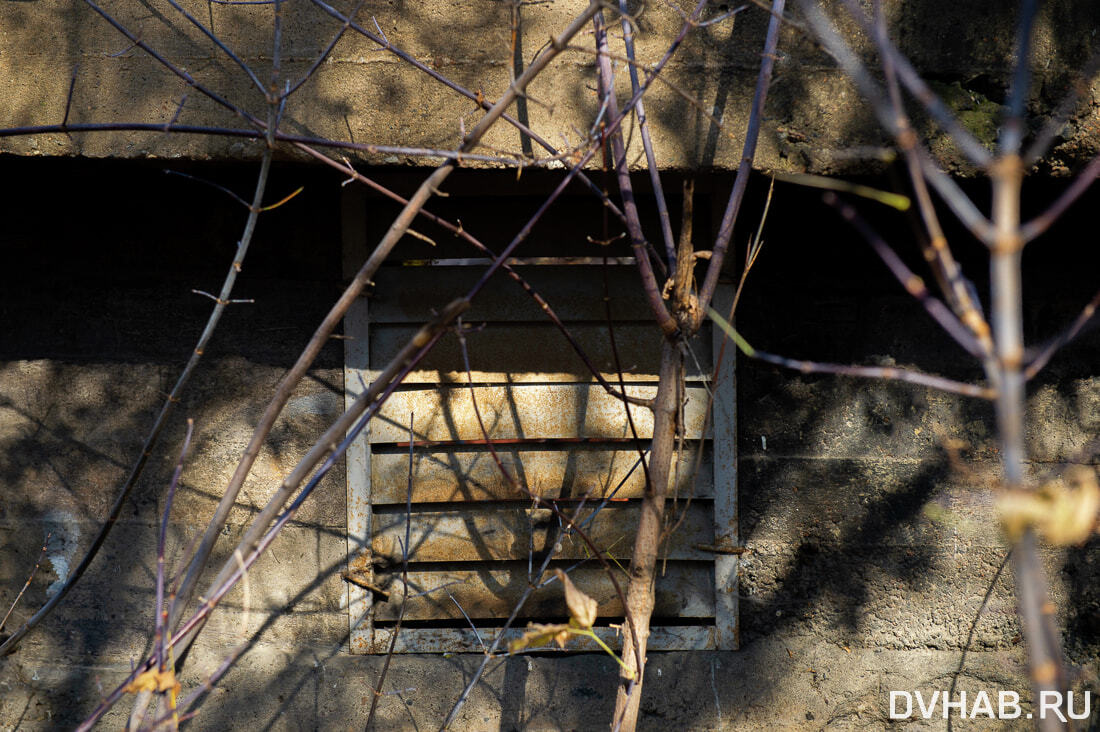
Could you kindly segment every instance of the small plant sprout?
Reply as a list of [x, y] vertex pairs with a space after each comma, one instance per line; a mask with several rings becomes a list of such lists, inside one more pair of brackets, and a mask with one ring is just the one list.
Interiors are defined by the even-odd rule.
[[563, 650], [570, 636], [581, 636], [591, 638], [603, 650], [618, 662], [625, 672], [634, 673], [592, 629], [597, 617], [598, 605], [596, 600], [577, 588], [563, 570], [555, 569], [555, 575], [564, 587], [565, 597], [571, 620], [565, 624], [549, 624], [529, 623], [527, 632], [509, 644], [509, 653], [516, 653], [526, 649], [540, 647], [555, 641]]

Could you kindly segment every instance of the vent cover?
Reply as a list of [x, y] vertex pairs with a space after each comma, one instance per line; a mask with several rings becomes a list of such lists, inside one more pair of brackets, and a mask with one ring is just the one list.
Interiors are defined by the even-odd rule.
[[[581, 539], [564, 531], [550, 510], [535, 507], [500, 475], [478, 424], [458, 338], [450, 332], [395, 392], [348, 453], [349, 602], [353, 653], [387, 653], [402, 601], [401, 571], [410, 465], [409, 426], [413, 429], [408, 601], [395, 648], [397, 652], [481, 652], [490, 644], [535, 578], [546, 551], [555, 551], [549, 567], [569, 568], [574, 584], [599, 601], [598, 633], [612, 646], [622, 645], [614, 625], [621, 622], [622, 606], [606, 573]], [[621, 402], [605, 392], [536, 302], [504, 274], [498, 274], [463, 318], [475, 330], [466, 336], [474, 391], [483, 422], [505, 467], [533, 492], [556, 501], [609, 557], [624, 591], [645, 478]], [[733, 347], [726, 348], [718, 384], [708, 383], [721, 342], [707, 325], [686, 357], [685, 447], [675, 481], [676, 500], [667, 504], [681, 521], [662, 555], [649, 648], [655, 650], [734, 649], [737, 645], [737, 540]], [[596, 366], [613, 385], [618, 378], [609, 346], [603, 294], [607, 276], [618, 351], [630, 395], [654, 396], [661, 337], [642, 298], [637, 272], [627, 261], [608, 267], [540, 261], [516, 269], [549, 301]], [[350, 402], [435, 311], [470, 288], [485, 269], [451, 261], [425, 266], [387, 266], [378, 271], [373, 297], [361, 298], [346, 318], [346, 392]], [[550, 622], [567, 618], [561, 587], [554, 581], [530, 593], [509, 634], [520, 634], [528, 621]], [[651, 437], [652, 415], [646, 408], [630, 408], [642, 443]], [[715, 392], [713, 420], [706, 420], [707, 390]], [[729, 288], [720, 288], [715, 307], [728, 308]]]

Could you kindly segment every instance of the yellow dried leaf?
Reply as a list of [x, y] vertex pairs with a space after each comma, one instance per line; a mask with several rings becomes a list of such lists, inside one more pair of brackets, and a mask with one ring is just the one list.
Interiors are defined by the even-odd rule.
[[566, 603], [572, 619], [579, 628], [591, 628], [596, 621], [598, 606], [597, 601], [579, 590], [562, 570], [556, 569], [555, 574], [564, 587]]
[[527, 631], [520, 637], [509, 643], [509, 652], [514, 653], [530, 647], [538, 647], [546, 645], [551, 642], [557, 642], [560, 647], [564, 648], [570, 633], [570, 626], [566, 624], [547, 624], [529, 623]]
[[1066, 478], [1069, 482], [1060, 478], [1045, 484], [1037, 491], [1010, 491], [999, 497], [998, 508], [1004, 529], [1009, 538], [1015, 540], [1028, 528], [1033, 528], [1047, 541], [1055, 545], [1069, 545], [1082, 543], [1090, 537], [1094, 530], [1100, 505], [1100, 485], [1093, 470], [1085, 468], [1080, 468], [1067, 473]]
[[160, 692], [171, 691], [175, 694], [179, 693], [181, 686], [174, 674], [174, 670], [170, 668], [160, 672], [154, 668], [139, 674], [124, 690], [130, 693], [137, 693], [143, 691]]

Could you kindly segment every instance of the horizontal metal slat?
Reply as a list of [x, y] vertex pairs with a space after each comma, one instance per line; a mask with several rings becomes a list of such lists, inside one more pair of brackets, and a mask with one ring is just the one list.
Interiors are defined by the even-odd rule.
[[[401, 628], [394, 646], [394, 653], [442, 652], [447, 653], [482, 652], [492, 644], [499, 630], [491, 627], [479, 628], [477, 632], [467, 628]], [[677, 651], [710, 650], [715, 648], [715, 628], [706, 626], [656, 626], [651, 629], [647, 647], [651, 651]], [[351, 646], [353, 653], [387, 653], [394, 630], [390, 627], [374, 628], [373, 638], [368, 638], [365, 633], [353, 632]], [[616, 651], [622, 648], [622, 634], [617, 628], [597, 627], [593, 630], [604, 643]], [[567, 644], [565, 651], [603, 651], [593, 640], [582, 637], [572, 637]], [[497, 649], [504, 651], [510, 641], [521, 636], [526, 628], [509, 628]], [[558, 646], [554, 644], [541, 650], [557, 650]]]
[[[473, 406], [474, 396], [489, 437], [614, 437], [632, 437], [626, 416], [624, 403], [598, 386], [586, 384], [520, 384], [512, 386], [476, 386], [472, 388], [459, 386], [442, 389], [401, 389], [388, 399], [370, 426], [371, 443], [408, 441], [410, 412], [413, 416], [414, 439], [446, 440], [483, 438]], [[688, 385], [684, 410], [686, 439], [697, 439], [702, 432], [707, 401], [705, 387]], [[652, 437], [653, 412], [643, 407], [631, 406], [631, 413], [639, 438]], [[627, 395], [648, 399], [655, 395], [657, 386], [626, 385]]]
[[[472, 381], [476, 383], [572, 382], [595, 380], [590, 371], [555, 325], [547, 322], [521, 324], [491, 324], [466, 336]], [[615, 341], [625, 381], [657, 381], [662, 333], [653, 323], [616, 323]], [[467, 375], [458, 337], [448, 332], [406, 378], [404, 383], [467, 383]], [[618, 377], [605, 323], [568, 323], [568, 330], [597, 370], [612, 384], [617, 384]], [[417, 331], [419, 325], [373, 325], [370, 332], [370, 355], [373, 368], [381, 369], [393, 359]], [[685, 363], [687, 378], [697, 380], [704, 377], [696, 363], [707, 365], [711, 363], [711, 339], [708, 332], [691, 342], [695, 359], [689, 357]]]
[[[466, 294], [481, 277], [485, 267], [383, 267], [374, 276], [375, 285], [369, 307], [372, 323], [424, 323], [450, 301]], [[539, 266], [515, 268], [543, 296], [562, 320], [601, 320], [605, 319], [603, 267], [555, 267]], [[491, 286], [478, 295], [463, 318], [469, 322], [482, 320], [501, 321], [543, 321], [547, 317], [534, 299], [504, 273], [497, 273]], [[616, 266], [607, 269], [608, 287], [612, 297], [612, 314], [615, 319], [647, 320], [653, 317], [640, 286], [640, 276], [634, 267]]]
[[[405, 620], [431, 620], [450, 619], [464, 621], [463, 610], [469, 618], [507, 618], [528, 586], [527, 562], [503, 563], [486, 563], [479, 569], [409, 571], [408, 576], [410, 595], [404, 615]], [[704, 562], [669, 562], [665, 573], [657, 580], [654, 615], [663, 617], [705, 618], [714, 616], [713, 564]], [[604, 570], [597, 566], [582, 566], [572, 570], [569, 575], [575, 585], [598, 602], [598, 616], [603, 617], [623, 616], [623, 608]], [[535, 591], [524, 605], [519, 617], [526, 618], [568, 617], [560, 583], [554, 582]], [[378, 583], [390, 592], [388, 602], [376, 597], [373, 610], [375, 621], [396, 621], [401, 605], [401, 580], [399, 573], [391, 576], [392, 581], [387, 588], [385, 576], [378, 577]], [[624, 592], [629, 580], [625, 570], [616, 569], [618, 581]]]
[[[644, 493], [645, 475], [640, 466], [638, 451], [628, 445], [612, 444], [599, 449], [599, 445], [586, 445], [571, 449], [545, 450], [505, 444], [497, 447], [497, 453], [506, 469], [537, 495], [549, 497], [577, 497], [588, 495], [599, 499], [617, 489], [616, 498], [638, 498]], [[455, 502], [520, 499], [509, 482], [504, 479], [488, 450], [457, 447], [415, 451], [413, 459], [412, 502]], [[409, 459], [407, 452], [374, 452], [371, 462], [372, 504], [405, 504], [408, 487]], [[697, 477], [694, 473], [697, 455], [696, 442], [687, 445], [679, 464], [676, 486], [678, 495], [709, 498], [714, 495], [712, 458], [709, 445], [705, 446]]]
[[[557, 543], [561, 548], [555, 554], [556, 559], [581, 559], [593, 556], [589, 546], [579, 536], [559, 531], [558, 519], [548, 508], [480, 508], [475, 504], [466, 504], [462, 510], [414, 512], [409, 522], [410, 538], [409, 562], [422, 562], [508, 560], [526, 557], [530, 549], [537, 553], [544, 552]], [[596, 548], [625, 565], [632, 552], [640, 513], [640, 503], [633, 501], [627, 504], [609, 503], [593, 515], [595, 506], [589, 505], [573, 518]], [[714, 541], [712, 510], [710, 504], [695, 502], [683, 515], [684, 519], [661, 552], [671, 560], [712, 560], [714, 555], [695, 548], [695, 544], [712, 545]], [[371, 549], [375, 558], [387, 558], [393, 567], [400, 564], [408, 514], [403, 511], [397, 513], [374, 513]], [[568, 514], [571, 507], [562, 506]]]

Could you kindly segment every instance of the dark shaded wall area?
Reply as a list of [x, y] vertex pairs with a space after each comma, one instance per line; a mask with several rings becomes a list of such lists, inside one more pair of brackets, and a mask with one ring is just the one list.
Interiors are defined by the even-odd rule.
[[[1027, 690], [1013, 597], [987, 490], [995, 470], [996, 448], [990, 406], [906, 384], [800, 375], [741, 358], [738, 379], [742, 581], [741, 652], [654, 654], [642, 727], [769, 729], [774, 725], [818, 727], [834, 721], [872, 728], [885, 722], [888, 689], [945, 689], [970, 645], [959, 688]], [[168, 166], [250, 196], [256, 166], [0, 158], [5, 217], [0, 244], [0, 609], [14, 599], [49, 532], [47, 558], [10, 623], [21, 622], [86, 548], [209, 313], [211, 300], [191, 290], [218, 291], [247, 211], [220, 190], [162, 170]], [[173, 518], [171, 540], [180, 548], [203, 526], [273, 387], [341, 291], [341, 181], [324, 169], [277, 164], [266, 199], [273, 202], [305, 185], [297, 198], [263, 216], [234, 296], [256, 302], [231, 306], [189, 393], [115, 533], [85, 581], [53, 618], [0, 665], [0, 724], [43, 730], [81, 719], [148, 646], [156, 521], [186, 417], [196, 418], [196, 442]], [[343, 471], [333, 476], [255, 572], [248, 601], [236, 593], [193, 655], [190, 682], [202, 677], [240, 636], [252, 643], [250, 654], [203, 709], [202, 728], [345, 728], [365, 721], [367, 692], [382, 659], [346, 655], [345, 589], [338, 575], [346, 547]], [[980, 379], [981, 373], [904, 292], [863, 241], [813, 192], [777, 184], [762, 253], [739, 306], [738, 328], [755, 347], [791, 357], [846, 363], [908, 366], [961, 379]], [[503, 660], [473, 697], [458, 729], [602, 729], [613, 702], [613, 670], [606, 658], [588, 654]], [[1072, 463], [1095, 464], [1100, 416], [1100, 338], [1088, 328], [1034, 380], [1029, 393], [1030, 470], [1051, 477]], [[1100, 200], [1093, 194], [1025, 255], [1027, 343], [1037, 347], [1067, 324], [1100, 286], [1100, 258], [1090, 216]], [[333, 341], [287, 408], [235, 510], [221, 557], [282, 476], [343, 407], [342, 347]], [[549, 175], [480, 172], [457, 175], [437, 206], [499, 249], [554, 179]], [[407, 656], [395, 659], [391, 684], [415, 690], [381, 702], [380, 718], [395, 729], [437, 726], [480, 658]], [[1094, 543], [1047, 555], [1071, 659], [1093, 670], [1100, 647], [1100, 585]], [[602, 234], [600, 207], [578, 192], [539, 231], [531, 248], [593, 255], [585, 236]], [[856, 204], [915, 270], [926, 276], [909, 217], [867, 203]], [[957, 256], [987, 302], [986, 262], [979, 246], [952, 230]], [[720, 210], [724, 179], [701, 177], [697, 229], [705, 231]], [[738, 262], [762, 209], [766, 180], [751, 188], [736, 237]], [[437, 251], [418, 241], [404, 245], [407, 256], [473, 256], [442, 236]], [[1026, 187], [1032, 214], [1057, 195], [1060, 181], [1031, 180]], [[380, 235], [397, 208], [379, 201], [368, 228]], [[410, 173], [378, 173], [405, 193], [418, 182]], [[894, 177], [869, 182], [892, 188]]]

